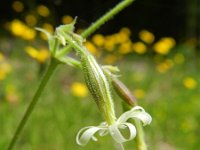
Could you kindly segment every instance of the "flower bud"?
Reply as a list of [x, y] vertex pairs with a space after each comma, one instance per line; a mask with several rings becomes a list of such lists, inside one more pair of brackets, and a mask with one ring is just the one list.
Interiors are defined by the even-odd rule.
[[114, 76], [111, 80], [113, 86], [118, 95], [128, 104], [131, 106], [135, 106], [136, 104], [136, 99], [131, 93], [127, 87], [119, 80], [115, 77]]
[[113, 102], [112, 97], [110, 91], [109, 83], [101, 68], [96, 61], [93, 56], [89, 54], [88, 55], [84, 54], [86, 55], [81, 56], [82, 69], [83, 69], [85, 81], [88, 88], [90, 92], [98, 106], [108, 124], [110, 124], [114, 123], [116, 119], [115, 115]]

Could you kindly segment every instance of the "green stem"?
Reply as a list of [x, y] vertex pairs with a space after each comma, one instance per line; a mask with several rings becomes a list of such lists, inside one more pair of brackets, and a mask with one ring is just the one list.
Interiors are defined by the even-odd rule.
[[143, 129], [142, 124], [140, 121], [136, 120], [134, 120], [134, 121], [136, 128], [137, 132], [136, 139], [136, 150], [147, 150], [147, 146], [145, 142], [145, 138]]
[[12, 150], [24, 127], [27, 121], [35, 107], [35, 106], [37, 103], [41, 95], [44, 90], [45, 86], [46, 88], [47, 83], [49, 80], [52, 74], [55, 70], [57, 66], [59, 63], [56, 59], [52, 58], [48, 68], [40, 83], [40, 84], [34, 96], [25, 113], [17, 128], [13, 137], [7, 149], [8, 150]]
[[82, 33], [82, 37], [85, 38], [87, 37], [92, 33], [98, 29], [101, 25], [105, 24], [105, 22], [106, 22], [112, 18], [113, 18], [113, 16], [120, 12], [122, 10], [126, 7], [130, 5], [134, 0], [124, 0], [121, 2], [112, 9], [106, 13], [106, 14], [93, 24], [86, 30]]
[[[134, 0], [124, 0], [121, 2], [112, 9], [109, 11], [98, 20], [94, 23], [81, 34], [82, 37], [85, 38], [86, 38], [93, 33], [101, 26], [106, 22], [112, 18], [118, 13], [126, 7], [130, 5]], [[56, 57], [58, 57], [58, 58], [64, 55], [71, 50], [72, 46], [70, 45], [68, 45], [57, 53]]]

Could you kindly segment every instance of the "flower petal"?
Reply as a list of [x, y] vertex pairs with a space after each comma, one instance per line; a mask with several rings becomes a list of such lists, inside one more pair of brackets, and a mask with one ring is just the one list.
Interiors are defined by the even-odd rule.
[[91, 126], [87, 126], [89, 127], [85, 127], [81, 129], [78, 133], [76, 137], [76, 140], [77, 144], [81, 145], [83, 146], [87, 144], [91, 138], [95, 141], [97, 141], [97, 139], [94, 135], [96, 132], [101, 131], [103, 131], [101, 132], [108, 130], [104, 127], [99, 127]]
[[78, 133], [76, 137], [76, 140], [77, 144], [82, 145], [86, 145], [91, 138], [96, 141], [97, 140], [94, 136], [95, 133], [99, 130], [100, 130], [98, 127], [90, 126], [89, 127], [85, 127], [81, 129]]
[[[123, 123], [121, 124], [114, 124], [110, 126], [109, 125], [109, 130], [111, 135], [116, 142], [121, 143], [131, 140], [136, 136], [136, 130], [135, 126], [130, 123]], [[122, 129], [128, 128], [129, 132], [129, 137], [127, 138], [124, 137], [119, 129], [121, 128]]]
[[152, 120], [151, 116], [147, 113], [145, 111], [142, 107], [138, 106], [135, 107], [128, 111], [124, 113], [118, 118], [117, 122], [122, 123], [126, 122], [128, 119], [132, 119], [136, 118], [140, 120], [141, 122], [142, 120], [143, 125], [145, 125], [150, 124]]
[[[109, 130], [108, 132], [108, 124], [105, 122], [103, 122], [98, 126], [102, 128], [102, 130], [99, 130], [99, 135], [102, 136], [106, 136], [104, 135], [108, 134]], [[104, 131], [103, 129], [104, 127]]]

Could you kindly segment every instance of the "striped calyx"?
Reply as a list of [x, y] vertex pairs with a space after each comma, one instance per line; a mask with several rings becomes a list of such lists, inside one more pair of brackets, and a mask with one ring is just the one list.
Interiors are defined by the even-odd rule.
[[103, 114], [103, 116], [108, 124], [112, 124], [114, 123], [116, 119], [114, 110], [114, 106], [110, 90], [109, 83], [101, 68], [96, 61], [94, 57], [90, 54], [86, 54], [81, 56], [81, 61], [82, 67], [84, 74], [85, 81], [90, 92], [94, 99], [100, 110]]

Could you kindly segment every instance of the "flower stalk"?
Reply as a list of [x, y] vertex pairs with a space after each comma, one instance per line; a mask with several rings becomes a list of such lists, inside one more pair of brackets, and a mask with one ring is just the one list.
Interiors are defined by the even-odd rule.
[[134, 120], [134, 123], [136, 127], [136, 129], [138, 133], [136, 136], [136, 150], [147, 150], [147, 146], [145, 140], [145, 136], [143, 128], [141, 122], [137, 121], [139, 120]]
[[46, 72], [43, 77], [36, 91], [34, 96], [25, 113], [17, 128], [13, 137], [7, 149], [8, 150], [12, 150], [12, 149], [20, 135], [24, 127], [35, 107], [35, 105], [36, 105], [48, 82], [51, 76], [55, 70], [59, 63], [60, 62], [53, 58], [52, 58]]

